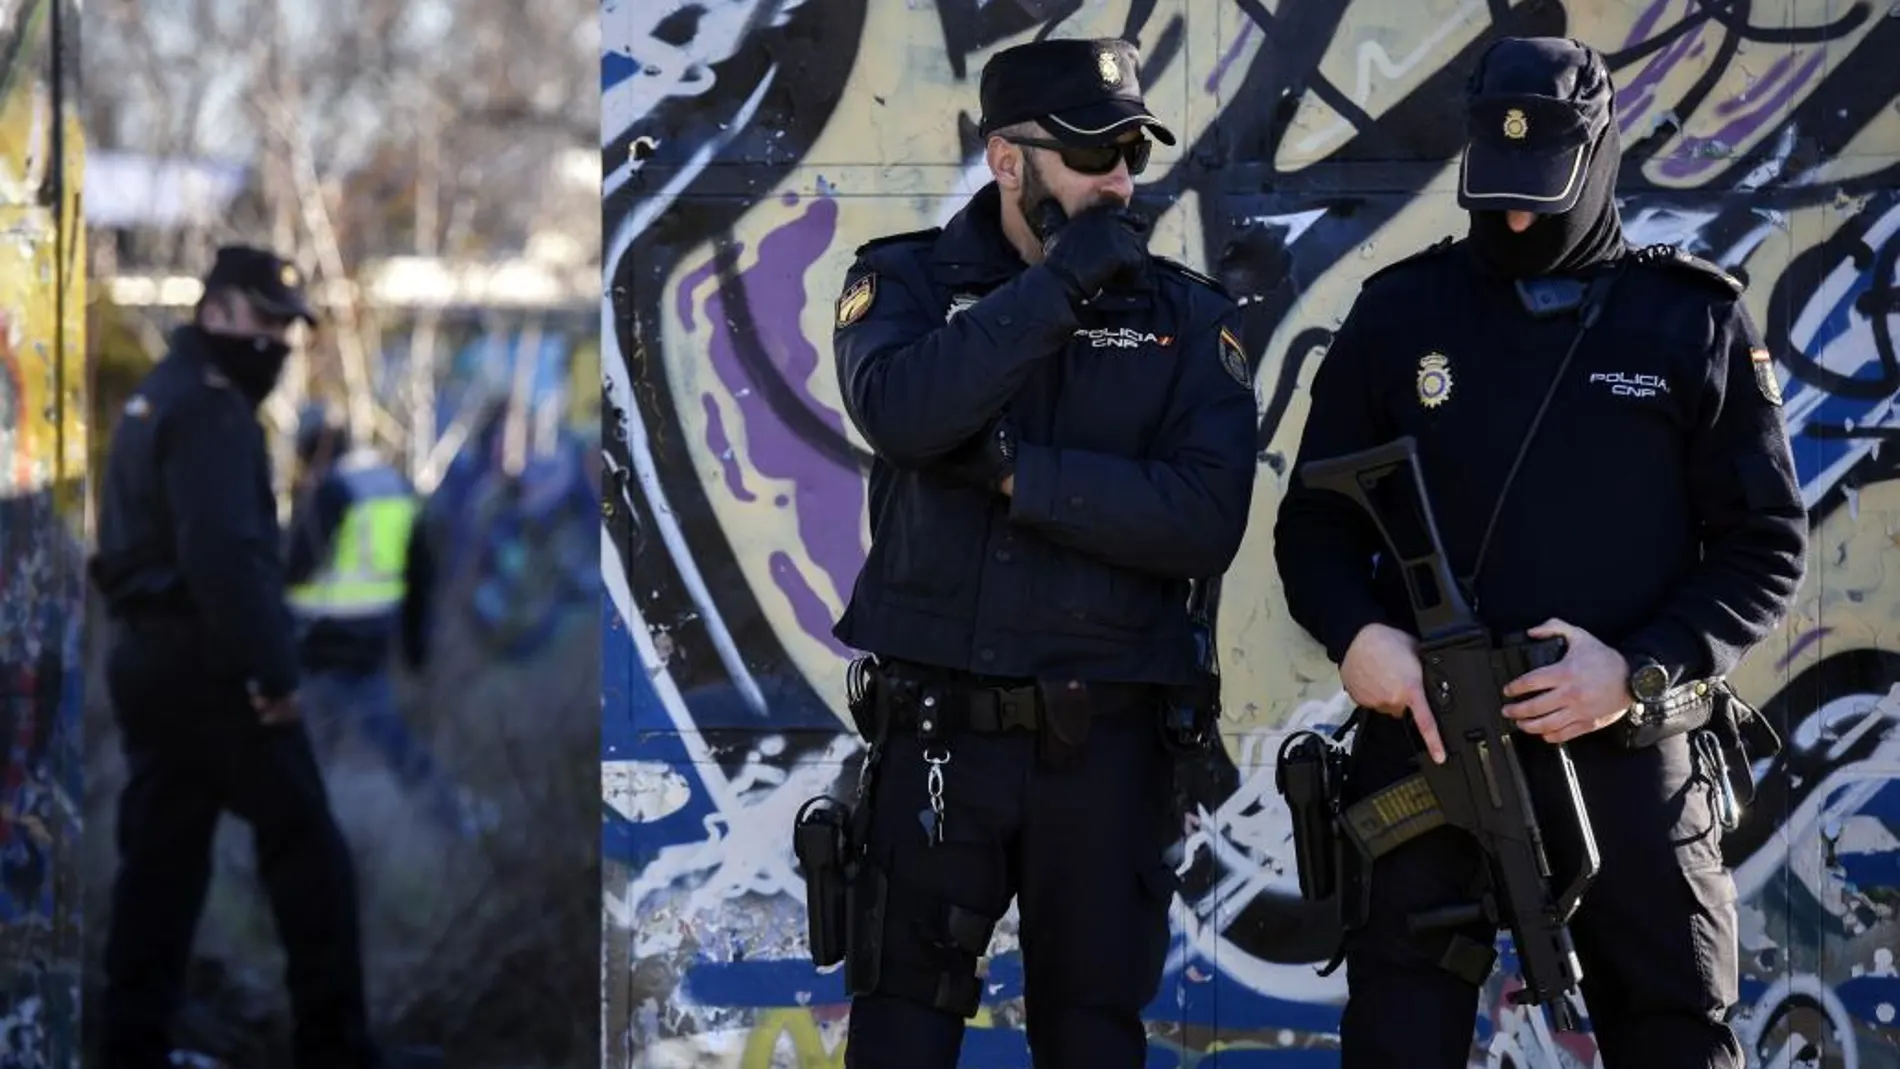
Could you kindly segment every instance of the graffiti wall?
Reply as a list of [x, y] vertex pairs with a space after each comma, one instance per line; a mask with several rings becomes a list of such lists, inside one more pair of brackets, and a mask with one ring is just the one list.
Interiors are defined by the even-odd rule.
[[83, 148], [77, 110], [77, 5], [69, 0], [0, 3], [0, 1066], [77, 1066], [79, 903], [75, 859], [80, 832], [79, 657], [83, 595], [84, 482], [86, 458], [83, 231], [78, 196]]
[[[1636, 242], [1677, 242], [1748, 280], [1748, 303], [1775, 353], [1814, 533], [1809, 579], [1793, 617], [1746, 660], [1736, 682], [1783, 730], [1785, 753], [1757, 769], [1759, 801], [1727, 845], [1742, 897], [1745, 988], [1736, 1024], [1759, 1066], [1900, 1067], [1900, 917], [1900, 587], [1885, 583], [1900, 513], [1894, 450], [1900, 311], [1900, 23], [1884, 1], [1580, 0], [1358, 0], [731, 0], [646, 4], [602, 0], [607, 301], [603, 308], [604, 428], [604, 1064], [612, 1066], [840, 1066], [845, 1003], [838, 974], [813, 970], [803, 940], [803, 888], [787, 835], [795, 807], [811, 794], [852, 783], [861, 749], [841, 717], [846, 650], [828, 635], [865, 554], [864, 446], [843, 416], [828, 346], [834, 301], [853, 247], [874, 236], [939, 224], [988, 178], [973, 131], [977, 74], [995, 50], [1039, 36], [1125, 35], [1141, 44], [1150, 103], [1183, 137], [1140, 179], [1140, 202], [1160, 217], [1154, 248], [1216, 274], [1244, 301], [1245, 339], [1257, 369], [1260, 469], [1251, 530], [1224, 591], [1219, 633], [1227, 711], [1222, 758], [1183, 804], [1173, 951], [1151, 1018], [1151, 1066], [1332, 1065], [1344, 976], [1316, 974], [1332, 942], [1327, 919], [1300, 903], [1270, 755], [1289, 728], [1338, 721], [1347, 710], [1334, 670], [1288, 617], [1272, 574], [1270, 536], [1314, 365], [1366, 274], [1463, 227], [1451, 193], [1461, 132], [1457, 97], [1475, 55], [1498, 34], [1570, 34], [1606, 52], [1621, 90], [1622, 214]], [[1027, 1066], [1013, 914], [992, 945], [987, 1001], [966, 1042], [965, 1066]], [[1473, 1065], [1591, 1066], [1589, 1037], [1555, 1041], [1501, 999], [1498, 970], [1473, 1042]]]

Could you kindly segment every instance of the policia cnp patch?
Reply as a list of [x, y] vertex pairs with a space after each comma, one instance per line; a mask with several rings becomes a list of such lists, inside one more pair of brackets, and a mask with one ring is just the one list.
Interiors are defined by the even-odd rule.
[[1773, 360], [1769, 349], [1757, 347], [1751, 350], [1750, 357], [1754, 376], [1760, 391], [1766, 400], [1778, 407], [1783, 404], [1783, 397], [1780, 390]]
[[862, 318], [872, 305], [875, 298], [876, 274], [865, 275], [846, 289], [837, 302], [836, 317], [837, 328], [847, 327]]
[[1249, 369], [1242, 345], [1236, 335], [1229, 328], [1223, 327], [1219, 331], [1219, 341], [1220, 359], [1225, 370], [1238, 384], [1249, 389], [1252, 388]]

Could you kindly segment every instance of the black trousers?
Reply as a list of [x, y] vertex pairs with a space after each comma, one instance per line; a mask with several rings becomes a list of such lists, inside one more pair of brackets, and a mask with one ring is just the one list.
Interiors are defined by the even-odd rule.
[[[1686, 735], [1645, 750], [1623, 751], [1606, 736], [1594, 734], [1568, 744], [1600, 851], [1601, 870], [1570, 925], [1583, 973], [1581, 991], [1604, 1069], [1743, 1069], [1744, 1053], [1725, 1020], [1738, 998], [1737, 890], [1723, 863], [1709, 782], [1698, 773]], [[1471, 837], [1448, 827], [1422, 836], [1379, 859], [1372, 873], [1368, 920], [1347, 937], [1348, 1000], [1341, 1026], [1343, 1069], [1464, 1069], [1471, 1054], [1478, 990], [1435, 963], [1451, 935], [1413, 936], [1405, 926], [1409, 913], [1468, 900], [1484, 861]], [[1372, 714], [1354, 759], [1353, 775], [1384, 783], [1411, 752], [1404, 724]], [[1461, 934], [1489, 946], [1495, 933], [1476, 925]], [[1534, 797], [1549, 789], [1547, 778], [1533, 782]], [[1549, 772], [1527, 759], [1528, 776]]]
[[[1098, 709], [1088, 739], [1066, 765], [1039, 761], [1037, 739], [1032, 733], [966, 734], [948, 741], [949, 764], [944, 765], [944, 842], [929, 845], [921, 816], [929, 810], [923, 749], [914, 734], [891, 738], [875, 784], [869, 851], [889, 876], [881, 964], [885, 986], [904, 986], [903, 977], [933, 977], [947, 969], [974, 970], [975, 956], [943, 948], [917, 919], [942, 902], [999, 920], [1016, 898], [1025, 975], [1026, 1032], [1036, 1069], [1138, 1069], [1148, 1058], [1141, 1012], [1156, 994], [1170, 938], [1168, 913], [1177, 881], [1162, 855], [1173, 839], [1172, 759], [1161, 743], [1153, 707]], [[965, 1018], [882, 989], [853, 999], [845, 1064], [853, 1069], [952, 1069], [958, 1062]]]
[[252, 826], [258, 867], [287, 957], [286, 981], [296, 1022], [294, 1048], [298, 1069], [364, 1069], [376, 1061], [368, 1039], [354, 867], [334, 818], [308, 737], [301, 725], [260, 725], [241, 684], [207, 676], [186, 644], [128, 631], [108, 654], [107, 679], [130, 772], [119, 806], [117, 842], [120, 862], [112, 893], [103, 1012], [104, 1064], [109, 1069], [158, 1069], [169, 1064], [169, 1024], [182, 999], [191, 945], [211, 877], [213, 836], [221, 812], [230, 811]]

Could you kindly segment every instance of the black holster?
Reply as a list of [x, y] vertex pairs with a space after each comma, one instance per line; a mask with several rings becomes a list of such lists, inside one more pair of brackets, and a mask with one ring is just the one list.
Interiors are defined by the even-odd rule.
[[852, 805], [826, 795], [810, 799], [799, 809], [794, 822], [794, 853], [802, 869], [806, 886], [808, 938], [813, 964], [823, 968], [848, 958], [847, 973], [862, 972], [866, 948], [874, 965], [878, 950], [874, 934], [868, 939], [861, 919], [867, 891], [882, 897], [882, 878], [866, 857], [876, 774], [891, 722], [876, 672], [869, 658], [861, 658], [850, 665], [847, 674], [847, 707], [857, 731], [868, 742]]
[[794, 832], [794, 853], [802, 869], [805, 881], [809, 948], [814, 965], [824, 968], [843, 960], [846, 950], [848, 891], [847, 866], [854, 853], [850, 835], [852, 809], [830, 797], [821, 796], [808, 800], [796, 814]]
[[1339, 884], [1342, 846], [1338, 820], [1342, 810], [1348, 754], [1346, 747], [1318, 732], [1308, 730], [1290, 734], [1280, 747], [1275, 768], [1276, 788], [1286, 801], [1291, 819], [1296, 867], [1302, 898], [1319, 902], [1335, 895]]

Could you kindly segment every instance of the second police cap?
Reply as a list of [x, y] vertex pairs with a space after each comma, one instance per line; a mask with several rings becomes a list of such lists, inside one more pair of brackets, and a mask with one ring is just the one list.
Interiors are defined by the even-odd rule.
[[1507, 37], [1493, 42], [1481, 55], [1466, 88], [1467, 143], [1459, 174], [1458, 203], [1467, 210], [1563, 213], [1574, 207], [1584, 185], [1591, 147], [1613, 119], [1614, 87], [1602, 56], [1576, 40], [1550, 37], [1523, 38]]
[[985, 64], [980, 81], [981, 133], [985, 137], [1006, 126], [1036, 120], [1056, 139], [1077, 145], [1100, 145], [1117, 139], [1133, 124], [1152, 130], [1156, 139], [1169, 146], [1176, 144], [1175, 135], [1145, 106], [1139, 81], [1139, 54], [1133, 45], [1121, 39], [1055, 39], [1022, 44], [999, 52]]
[[217, 249], [214, 263], [204, 280], [205, 289], [227, 287], [241, 291], [265, 314], [284, 319], [302, 319], [313, 326], [318, 320], [303, 291], [304, 279], [296, 267], [266, 249], [244, 245], [228, 245]]

